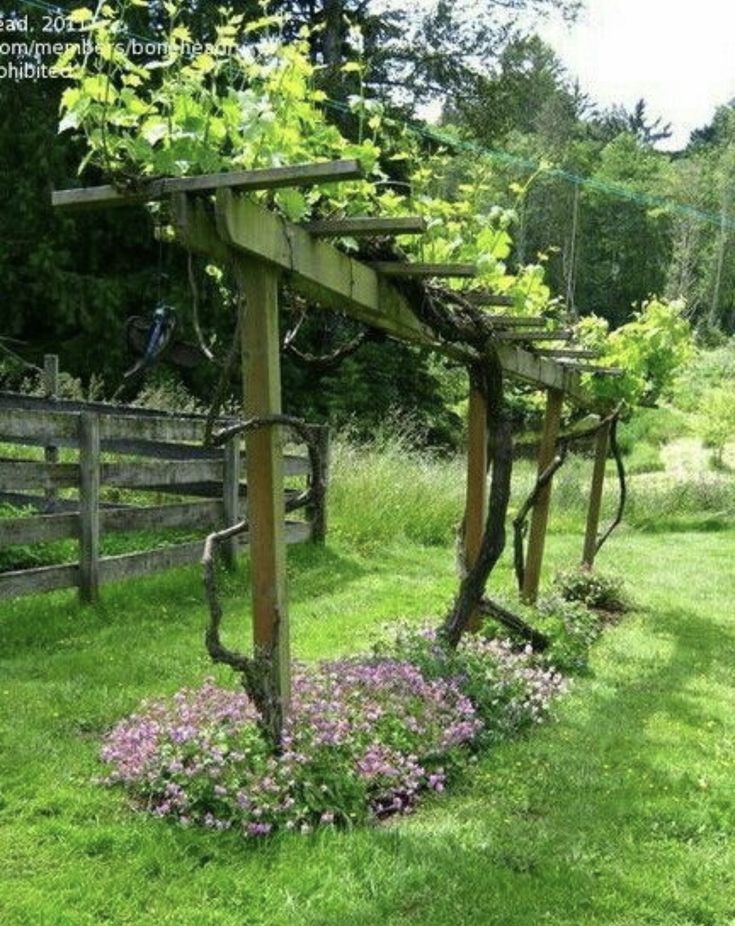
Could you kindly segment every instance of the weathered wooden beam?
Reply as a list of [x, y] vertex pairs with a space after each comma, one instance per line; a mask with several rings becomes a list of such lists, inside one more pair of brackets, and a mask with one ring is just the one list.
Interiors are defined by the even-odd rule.
[[[467, 468], [466, 499], [464, 521], [464, 547], [465, 569], [471, 569], [477, 558], [486, 526], [487, 510], [488, 429], [487, 422], [487, 400], [480, 390], [471, 387], [469, 398], [468, 421]], [[476, 633], [482, 626], [482, 615], [479, 610], [470, 618], [469, 629]]]
[[148, 463], [105, 463], [101, 465], [101, 485], [123, 488], [144, 488], [155, 485], [162, 484], [170, 488], [182, 487], [189, 483], [211, 481], [221, 483], [223, 474], [223, 461], [185, 460], [183, 461], [160, 461]]
[[565, 348], [561, 347], [559, 348], [534, 348], [534, 353], [540, 356], [556, 359], [593, 359], [600, 355], [596, 351], [582, 348], [572, 347]]
[[242, 192], [334, 182], [361, 178], [365, 174], [358, 160], [343, 160], [239, 171], [180, 178], [163, 178], [145, 182], [139, 189], [125, 190], [109, 185], [96, 187], [60, 190], [52, 192], [52, 206], [62, 209], [78, 209], [138, 205], [157, 200], [169, 195], [179, 193], [205, 193], [223, 189], [236, 189]]
[[593, 566], [597, 548], [597, 541], [608, 449], [610, 429], [611, 426], [609, 422], [599, 429], [595, 442], [595, 453], [593, 471], [588, 508], [582, 563], [589, 568]]
[[[284, 537], [285, 502], [283, 480], [283, 455], [279, 428], [267, 427], [246, 432], [247, 518], [249, 527], [254, 651], [264, 674], [261, 684], [267, 695], [268, 708], [265, 720], [275, 738], [279, 739], [284, 717], [290, 709], [290, 653]], [[276, 268], [263, 262], [240, 258], [234, 266], [241, 295], [239, 324], [241, 335], [244, 415], [246, 419], [281, 414], [280, 346], [278, 309], [279, 274]]]
[[468, 291], [461, 294], [474, 305], [483, 306], [495, 306], [500, 307], [505, 306], [510, 307], [515, 305], [515, 300], [512, 296], [501, 294], [495, 294], [483, 291]]
[[13, 545], [28, 544], [71, 538], [77, 538], [79, 534], [79, 515], [75, 513], [56, 514], [0, 519], [0, 548]]
[[499, 331], [494, 334], [494, 337], [503, 341], [517, 341], [521, 342], [540, 341], [569, 341], [573, 336], [573, 332], [565, 329], [558, 329], [556, 330], [511, 331]]
[[[53, 399], [57, 396], [59, 385], [59, 356], [54, 354], [46, 354], [44, 358], [44, 370], [43, 379], [44, 391], [47, 398]], [[44, 458], [47, 463], [55, 464], [59, 462], [59, 447], [53, 444], [44, 446]], [[51, 506], [58, 496], [57, 490], [53, 487], [46, 490], [45, 494], [48, 504]]]
[[367, 266], [377, 273], [387, 277], [408, 278], [469, 278], [477, 275], [477, 269], [474, 264], [430, 263], [415, 263], [395, 261], [372, 261], [367, 263]]
[[483, 317], [495, 327], [500, 328], [513, 328], [534, 327], [542, 324], [547, 320], [542, 316], [517, 316], [493, 315], [485, 314]]
[[64, 564], [0, 573], [0, 599], [7, 599], [29, 594], [34, 594], [78, 585], [79, 568], [78, 564]]
[[100, 440], [99, 417], [93, 413], [85, 412], [79, 416], [79, 492], [80, 514], [79, 543], [79, 594], [82, 601], [88, 603], [97, 602], [99, 595], [100, 519], [99, 512], [100, 490]]
[[[550, 480], [540, 492], [533, 510], [530, 527], [522, 593], [523, 600], [530, 605], [537, 601], [551, 497], [552, 481]], [[546, 414], [538, 454], [538, 474], [542, 474], [553, 460], [559, 431], [564, 397], [563, 393], [550, 389], [547, 394]]]
[[192, 528], [199, 532], [221, 527], [223, 518], [223, 505], [221, 500], [215, 499], [209, 501], [159, 505], [140, 508], [125, 508], [104, 510], [100, 511], [100, 523], [103, 533], [122, 532], [179, 528]]
[[302, 227], [311, 234], [320, 237], [365, 237], [394, 236], [425, 233], [427, 226], [426, 220], [420, 216], [380, 217], [368, 216], [358, 216], [335, 219], [318, 220], [306, 223]]
[[[217, 194], [217, 228], [225, 241], [224, 245], [204, 204], [186, 202], [183, 197], [176, 202], [176, 224], [183, 244], [205, 253], [215, 254], [222, 249], [232, 248], [267, 261], [289, 272], [293, 284], [324, 307], [334, 309], [397, 338], [435, 349], [456, 360], [474, 360], [478, 357], [472, 350], [461, 345], [449, 345], [442, 343], [428, 325], [417, 318], [407, 301], [387, 279], [382, 278], [366, 265], [343, 254], [326, 242], [316, 239], [303, 229], [241, 197], [237, 197], [227, 190]], [[571, 397], [582, 400], [576, 375], [548, 359], [536, 357], [521, 348], [499, 344], [498, 352], [505, 371], [540, 387], [566, 390]]]
[[79, 477], [79, 467], [72, 463], [64, 463], [50, 464], [38, 461], [22, 460], [1, 460], [0, 465], [0, 491], [12, 491], [26, 489], [41, 489], [45, 491], [51, 488], [69, 488], [78, 485]]
[[591, 364], [578, 363], [568, 360], [561, 360], [560, 363], [564, 365], [567, 369], [572, 370], [577, 374], [583, 373], [597, 375], [602, 375], [614, 377], [618, 377], [625, 374], [625, 369], [617, 367], [604, 367]]

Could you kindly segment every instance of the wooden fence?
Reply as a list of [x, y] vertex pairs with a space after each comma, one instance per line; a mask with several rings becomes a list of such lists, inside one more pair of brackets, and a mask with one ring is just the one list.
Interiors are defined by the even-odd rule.
[[[0, 503], [33, 508], [38, 514], [0, 519], [0, 548], [73, 538], [78, 541], [78, 562], [0, 572], [0, 599], [77, 585], [82, 600], [95, 601], [100, 583], [155, 572], [200, 560], [206, 533], [239, 522], [247, 505], [247, 486], [243, 483], [244, 463], [238, 435], [221, 448], [203, 448], [205, 422], [202, 416], [177, 416], [137, 408], [42, 398], [0, 392], [0, 443], [44, 448], [44, 459], [0, 458]], [[100, 537], [105, 533], [189, 528], [201, 536], [197, 540], [112, 556], [100, 555]], [[306, 509], [306, 521], [286, 520], [286, 538], [289, 543], [323, 539], [326, 521], [323, 510]], [[284, 477], [313, 478], [307, 456], [285, 454]], [[174, 497], [172, 503], [141, 506], [137, 494], [147, 492]], [[135, 492], [135, 503], [122, 503], [110, 489]], [[233, 563], [237, 545], [247, 543], [247, 533], [233, 542], [224, 554]], [[322, 427], [318, 432], [326, 467], [328, 435]], [[59, 462], [59, 450], [71, 447], [75, 462]], [[286, 488], [286, 504], [298, 494], [297, 489]]]

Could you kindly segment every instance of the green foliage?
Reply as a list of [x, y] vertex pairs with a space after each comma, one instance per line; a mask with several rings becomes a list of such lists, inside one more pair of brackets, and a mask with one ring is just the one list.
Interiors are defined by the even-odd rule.
[[591, 646], [601, 634], [603, 625], [599, 615], [582, 602], [568, 599], [557, 593], [540, 598], [535, 609], [527, 609], [526, 618], [538, 629], [547, 635], [551, 642], [549, 649], [544, 653], [544, 659], [564, 673], [579, 674], [588, 671]]
[[[165, 3], [162, 29], [166, 37], [161, 53], [141, 63], [121, 51], [113, 38], [125, 30], [125, 6], [114, 0], [92, 14], [83, 13], [82, 28], [95, 37], [97, 51], [81, 59], [71, 48], [59, 62], [72, 80], [62, 99], [61, 131], [72, 130], [83, 135], [87, 151], [80, 170], [92, 165], [123, 185], [149, 176], [183, 175], [343, 158], [360, 159], [367, 176], [365, 180], [261, 195], [290, 219], [297, 222], [313, 214], [419, 214], [428, 220], [428, 233], [419, 243], [407, 242], [406, 251], [429, 261], [472, 261], [479, 269], [477, 283], [514, 296], [519, 312], [541, 312], [551, 297], [538, 262], [509, 275], [506, 264], [512, 245], [510, 229], [515, 213], [492, 204], [489, 159], [467, 160], [460, 174], [445, 149], [427, 153], [410, 131], [384, 118], [384, 105], [362, 93], [351, 96], [348, 107], [357, 121], [357, 140], [351, 140], [329, 121], [324, 109], [325, 92], [317, 86], [318, 69], [310, 56], [311, 30], [303, 28], [296, 38], [284, 39], [285, 19], [270, 14], [249, 22], [243, 15], [224, 12], [204, 53], [193, 57], [190, 51], [194, 38], [181, 0]], [[389, 171], [398, 169], [410, 179], [407, 192], [397, 193]], [[352, 61], [343, 68], [360, 72], [361, 64]]]
[[661, 456], [660, 448], [647, 443], [641, 443], [633, 446], [625, 462], [625, 467], [627, 475], [633, 475], [647, 473], [662, 472], [666, 469]]
[[732, 386], [714, 387], [703, 394], [699, 412], [701, 425], [701, 433], [706, 445], [713, 449], [713, 461], [716, 466], [722, 466], [723, 456], [726, 444], [735, 439], [735, 402]]
[[688, 432], [688, 418], [675, 407], [666, 405], [660, 405], [655, 407], [642, 407], [637, 409], [621, 425], [618, 430], [618, 443], [623, 454], [632, 454], [642, 445], [648, 445], [657, 450]]
[[611, 406], [623, 402], [631, 407], [640, 404], [653, 404], [670, 394], [676, 374], [693, 354], [693, 343], [690, 325], [684, 317], [685, 305], [681, 302], [653, 298], [644, 303], [631, 321], [610, 333], [608, 322], [594, 316], [583, 318], [576, 328], [582, 343], [600, 351], [602, 364], [622, 368], [623, 375], [616, 377], [588, 377], [588, 389], [599, 400]]
[[589, 608], [610, 612], [624, 612], [630, 609], [631, 605], [625, 592], [623, 579], [619, 576], [605, 573], [594, 569], [580, 568], [558, 573], [554, 583], [560, 596], [566, 601], [582, 603]]

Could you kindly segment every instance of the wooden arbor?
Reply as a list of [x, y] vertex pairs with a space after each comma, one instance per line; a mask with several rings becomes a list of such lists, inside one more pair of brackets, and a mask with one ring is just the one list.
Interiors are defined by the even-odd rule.
[[[243, 191], [346, 180], [361, 175], [358, 162], [347, 161], [194, 178], [159, 180], [129, 195], [110, 187], [55, 192], [54, 205], [65, 208], [122, 205], [170, 196], [177, 238], [184, 247], [232, 268], [240, 290], [240, 324], [245, 418], [270, 418], [281, 414], [280, 340], [278, 328], [279, 283], [282, 279], [312, 302], [347, 315], [400, 340], [434, 349], [469, 366], [482, 364], [482, 354], [472, 345], [446, 338], [421, 315], [395, 282], [399, 278], [473, 277], [474, 266], [382, 262], [371, 264], [348, 256], [324, 239], [347, 235], [382, 235], [420, 233], [424, 225], [419, 218], [378, 219], [367, 217], [317, 222], [299, 227], [241, 195]], [[288, 620], [283, 529], [284, 508], [281, 447], [273, 426], [247, 432], [248, 521], [252, 567], [253, 630], [255, 654], [267, 667], [267, 684], [277, 697], [281, 713], [287, 710], [290, 697]], [[544, 320], [489, 314], [483, 316], [502, 372], [547, 392], [547, 411], [539, 458], [539, 473], [545, 469], [556, 446], [563, 401], [583, 402], [578, 373], [575, 360], [589, 355], [568, 348], [533, 350], [534, 341], [568, 341], [569, 332], [542, 329]], [[470, 393], [467, 495], [464, 536], [466, 565], [473, 566], [485, 532], [489, 436], [487, 397], [476, 387]], [[533, 510], [523, 597], [533, 602], [538, 591], [551, 489], [549, 480]], [[596, 538], [601, 478], [607, 446], [599, 442], [595, 484], [587, 536]], [[507, 297], [475, 292], [471, 299], [485, 305], [508, 306]]]

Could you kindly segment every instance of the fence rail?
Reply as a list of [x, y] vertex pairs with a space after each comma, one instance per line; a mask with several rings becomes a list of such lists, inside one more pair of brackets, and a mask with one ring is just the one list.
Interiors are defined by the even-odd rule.
[[[83, 600], [96, 600], [100, 584], [127, 577], [139, 576], [199, 561], [206, 532], [237, 523], [246, 507], [245, 461], [240, 449], [240, 435], [221, 448], [202, 447], [205, 422], [202, 416], [174, 416], [149, 410], [34, 397], [0, 391], [0, 444], [44, 447], [44, 460], [0, 458], [0, 501], [13, 505], [28, 505], [40, 512], [35, 515], [0, 518], [0, 548], [75, 539], [79, 547], [78, 562], [0, 572], [0, 599], [76, 586]], [[107, 534], [189, 528], [201, 533], [201, 539], [112, 556], [100, 555], [100, 537]], [[308, 508], [305, 521], [287, 520], [285, 526], [286, 542], [323, 541], [327, 523], [322, 505], [319, 509]], [[325, 428], [316, 428], [326, 471], [312, 475], [307, 456], [284, 454], [284, 477], [326, 478], [328, 434]], [[100, 495], [110, 489], [179, 497], [170, 504], [141, 505], [105, 500]], [[231, 563], [239, 547], [248, 543], [247, 533], [230, 544], [224, 552]], [[78, 462], [58, 462], [58, 447], [78, 452]], [[287, 511], [300, 490], [285, 486]], [[102, 460], [102, 454], [139, 457], [143, 460]], [[68, 489], [77, 489], [78, 500], [58, 495]]]

